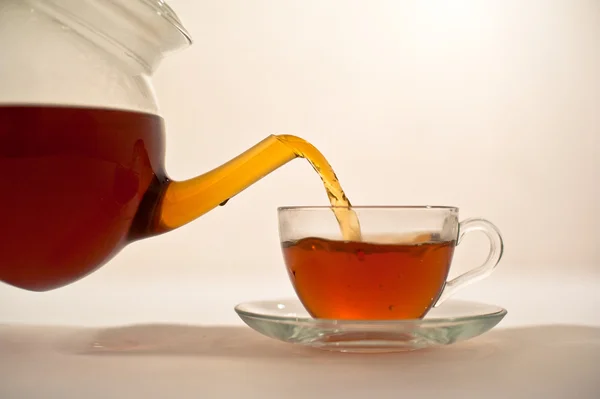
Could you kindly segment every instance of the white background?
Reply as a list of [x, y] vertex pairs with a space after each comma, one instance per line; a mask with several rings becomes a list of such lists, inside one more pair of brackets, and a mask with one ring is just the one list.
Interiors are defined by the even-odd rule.
[[[600, 6], [599, 0], [428, 0], [268, 0], [170, 0], [196, 42], [190, 49], [166, 59], [154, 78], [168, 132], [166, 166], [172, 178], [182, 180], [211, 169], [273, 133], [296, 134], [314, 143], [329, 158], [353, 204], [449, 204], [461, 207], [461, 217], [482, 216], [494, 222], [504, 234], [506, 253], [497, 271], [485, 281], [467, 288], [456, 296], [502, 305], [510, 312], [497, 328], [474, 340], [435, 351], [419, 351], [399, 356], [338, 356], [268, 340], [248, 328], [205, 326], [213, 324], [242, 324], [231, 308], [240, 301], [293, 296], [278, 246], [276, 206], [328, 203], [316, 173], [302, 160], [293, 161], [201, 219], [174, 232], [131, 245], [99, 271], [72, 285], [46, 293], [33, 293], [0, 284], [0, 323], [60, 324], [100, 326], [74, 334], [70, 330], [0, 325], [0, 396], [5, 398], [78, 396], [89, 398], [124, 397], [165, 398], [177, 392], [178, 397], [366, 397], [457, 397], [517, 398], [558, 397], [598, 398], [597, 366], [600, 353], [600, 256], [598, 227], [600, 220]], [[136, 355], [80, 356], [77, 351], [98, 339], [147, 343], [158, 351]], [[459, 246], [453, 270], [454, 276], [484, 260], [485, 241], [476, 235]], [[156, 335], [153, 323], [172, 323]], [[190, 330], [173, 323], [193, 323]]]
[[[480, 215], [493, 221], [505, 235], [505, 257], [491, 281], [517, 280], [526, 275], [600, 275], [599, 233], [600, 201], [600, 4], [597, 0], [529, 1], [278, 1], [254, 0], [194, 1], [174, 0], [170, 2], [195, 40], [192, 47], [165, 60], [153, 79], [167, 127], [167, 171], [177, 181], [214, 168], [270, 134], [285, 133], [301, 136], [316, 145], [331, 162], [353, 204], [440, 204], [460, 206], [462, 218]], [[296, 159], [197, 221], [171, 233], [131, 245], [101, 270], [74, 284], [53, 292], [31, 293], [0, 285], [0, 322], [107, 324], [146, 320], [161, 321], [215, 322], [236, 320], [231, 308], [238, 301], [293, 294], [282, 265], [278, 244], [276, 207], [282, 205], [324, 205], [328, 203], [319, 179], [306, 162]], [[483, 258], [486, 243], [475, 236], [458, 248], [454, 274], [473, 266]], [[529, 299], [524, 288], [514, 293], [514, 305]], [[469, 291], [495, 297], [495, 293], [475, 288]]]

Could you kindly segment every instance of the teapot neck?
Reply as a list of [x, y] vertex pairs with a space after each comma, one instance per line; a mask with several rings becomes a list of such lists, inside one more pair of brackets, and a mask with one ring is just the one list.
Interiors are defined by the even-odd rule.
[[106, 0], [28, 0], [39, 10], [48, 14], [69, 28], [77, 32], [101, 48], [115, 56], [130, 67], [137, 69], [141, 69], [140, 73], [152, 74], [166, 54], [186, 47], [191, 44], [191, 37], [183, 27], [174, 12], [162, 0], [132, 0], [124, 2], [117, 2]]

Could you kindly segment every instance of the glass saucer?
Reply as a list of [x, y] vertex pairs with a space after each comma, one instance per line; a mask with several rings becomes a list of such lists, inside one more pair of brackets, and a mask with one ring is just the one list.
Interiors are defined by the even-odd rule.
[[423, 319], [411, 320], [361, 321], [315, 319], [310, 316], [298, 299], [286, 299], [284, 300], [258, 301], [239, 304], [235, 307], [235, 311], [248, 326], [265, 336], [289, 343], [298, 344], [325, 350], [345, 352], [394, 352], [415, 350], [434, 346], [451, 344], [473, 338], [488, 331], [499, 323], [507, 313], [506, 309], [496, 306], [476, 302], [448, 299], [438, 307], [431, 310]]

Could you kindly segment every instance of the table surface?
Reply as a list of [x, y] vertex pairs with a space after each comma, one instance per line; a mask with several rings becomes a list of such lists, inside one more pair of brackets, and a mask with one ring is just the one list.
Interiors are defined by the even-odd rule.
[[[7, 312], [5, 324], [0, 325], [0, 394], [1, 398], [185, 398], [303, 398], [324, 397], [431, 398], [439, 395], [448, 398], [596, 398], [600, 398], [600, 275], [563, 276], [541, 275], [498, 275], [456, 294], [457, 298], [492, 303], [508, 308], [508, 315], [494, 330], [472, 340], [444, 347], [394, 354], [354, 354], [332, 353], [279, 342], [262, 336], [247, 327], [231, 312], [230, 303], [214, 289], [212, 302], [196, 310], [204, 322], [181, 323], [175, 318], [152, 322], [152, 317], [119, 319], [120, 315], [114, 303], [97, 309], [92, 322], [81, 326], [66, 322], [56, 326], [34, 323]], [[123, 348], [106, 354], [92, 350], [98, 341]], [[262, 281], [264, 298], [274, 298], [281, 292]], [[246, 282], [233, 290], [241, 297], [249, 293], [251, 282]], [[134, 342], [136, 351], [126, 350]]]

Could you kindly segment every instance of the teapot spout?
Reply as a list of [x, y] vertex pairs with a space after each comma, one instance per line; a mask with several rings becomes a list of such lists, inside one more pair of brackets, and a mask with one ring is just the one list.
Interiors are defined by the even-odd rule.
[[160, 201], [155, 229], [156, 233], [166, 232], [182, 226], [192, 221], [220, 205], [224, 205], [228, 200], [273, 171], [300, 155], [287, 145], [277, 136], [271, 135], [246, 151], [224, 164], [206, 173], [191, 179], [179, 182], [170, 181]]

